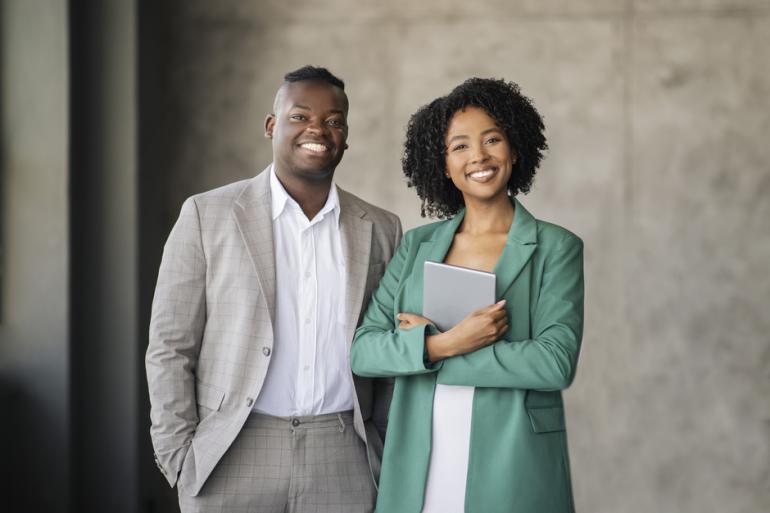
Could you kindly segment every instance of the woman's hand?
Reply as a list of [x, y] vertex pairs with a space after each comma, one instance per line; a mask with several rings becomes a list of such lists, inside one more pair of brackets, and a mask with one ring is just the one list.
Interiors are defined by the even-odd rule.
[[426, 337], [426, 347], [428, 355], [428, 359], [432, 362], [448, 357], [460, 355], [474, 351], [497, 341], [508, 329], [508, 319], [505, 307], [505, 299], [499, 302], [471, 313], [455, 326], [446, 332], [436, 335]]
[[400, 313], [395, 317], [399, 322], [399, 329], [410, 329], [414, 327], [424, 325], [435, 325], [432, 321], [424, 317], [411, 313]]

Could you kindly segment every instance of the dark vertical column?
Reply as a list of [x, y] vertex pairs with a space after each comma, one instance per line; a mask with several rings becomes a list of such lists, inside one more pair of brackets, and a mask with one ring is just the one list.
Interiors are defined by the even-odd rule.
[[169, 88], [169, 69], [173, 60], [170, 39], [173, 2], [158, 2], [150, 0], [138, 0], [138, 105], [139, 217], [139, 340], [137, 355], [139, 366], [138, 464], [139, 472], [139, 510], [143, 513], [172, 513], [179, 510], [176, 489], [171, 489], [153, 462], [153, 450], [149, 434], [149, 401], [144, 365], [151, 306], [163, 246], [175, 214], [169, 206], [168, 196], [171, 161], [172, 134], [170, 106], [175, 92]]
[[138, 209], [136, 62], [136, 4], [129, 0], [116, 0], [105, 2], [72, 1], [70, 5], [71, 65], [71, 181], [72, 245], [71, 286], [72, 318], [72, 403], [73, 490], [72, 511], [135, 512], [138, 508], [138, 412], [141, 371], [138, 361]]

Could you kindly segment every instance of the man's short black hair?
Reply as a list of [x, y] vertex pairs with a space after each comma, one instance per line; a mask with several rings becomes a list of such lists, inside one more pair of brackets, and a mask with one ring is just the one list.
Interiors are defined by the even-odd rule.
[[307, 65], [295, 70], [287, 73], [284, 77], [285, 82], [290, 83], [305, 81], [323, 81], [339, 88], [344, 91], [345, 85], [343, 81], [334, 75], [326, 68]]
[[409, 187], [414, 187], [422, 202], [421, 215], [446, 219], [456, 214], [464, 205], [462, 194], [445, 175], [447, 150], [445, 139], [449, 124], [455, 113], [469, 107], [477, 107], [486, 111], [504, 132], [512, 149], [517, 157], [508, 184], [508, 190], [511, 196], [528, 192], [547, 146], [542, 118], [530, 100], [521, 93], [517, 84], [495, 79], [471, 78], [462, 83], [446, 96], [441, 97], [422, 107], [411, 118], [408, 125], [402, 160], [402, 166]]

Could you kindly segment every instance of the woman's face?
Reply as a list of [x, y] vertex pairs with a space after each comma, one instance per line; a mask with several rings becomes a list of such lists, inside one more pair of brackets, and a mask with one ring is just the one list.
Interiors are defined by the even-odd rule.
[[497, 126], [494, 120], [484, 109], [476, 107], [468, 107], [455, 113], [450, 121], [447, 131], [445, 142], [447, 148], [446, 161], [446, 171], [448, 176], [463, 195], [467, 204], [469, 199], [480, 200], [484, 202], [498, 200], [502, 196], [507, 197], [507, 186], [516, 157], [503, 130]]

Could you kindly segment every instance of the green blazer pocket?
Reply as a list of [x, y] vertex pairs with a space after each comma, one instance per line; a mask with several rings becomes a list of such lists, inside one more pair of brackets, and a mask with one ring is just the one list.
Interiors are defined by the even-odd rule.
[[532, 407], [527, 409], [533, 431], [536, 433], [545, 433], [561, 431], [565, 431], [565, 423], [563, 406], [558, 405], [546, 407]]

